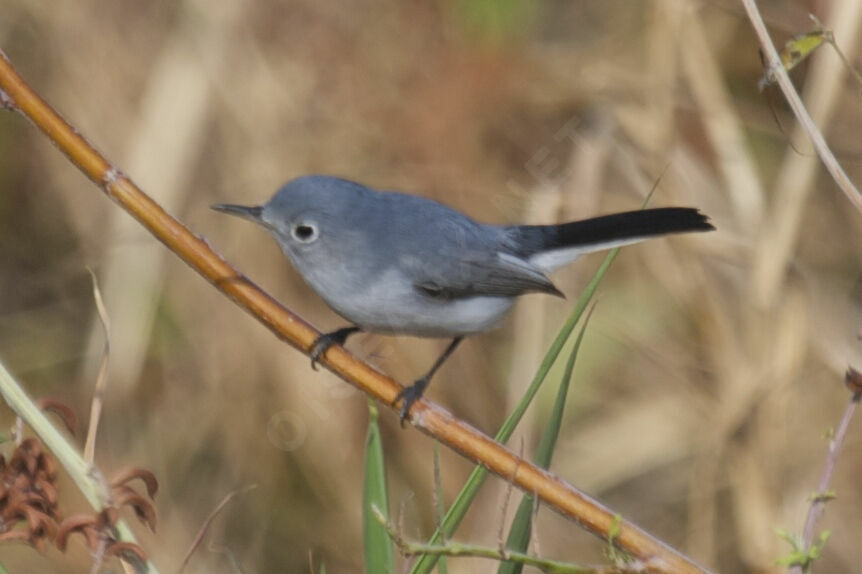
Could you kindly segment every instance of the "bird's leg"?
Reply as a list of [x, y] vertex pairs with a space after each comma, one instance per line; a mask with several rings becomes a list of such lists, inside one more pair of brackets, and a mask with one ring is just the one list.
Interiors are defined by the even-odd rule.
[[394, 404], [403, 399], [400, 411], [400, 416], [401, 426], [403, 427], [411, 407], [423, 394], [434, 374], [454, 351], [464, 337], [456, 337], [449, 345], [426, 374], [411, 385], [404, 388], [396, 397], [392, 404]]
[[344, 345], [348, 337], [353, 334], [361, 331], [361, 328], [356, 326], [350, 326], [339, 329], [335, 331], [323, 334], [315, 340], [310, 349], [311, 365], [314, 370], [317, 370], [317, 362], [320, 357], [328, 348], [334, 344]]

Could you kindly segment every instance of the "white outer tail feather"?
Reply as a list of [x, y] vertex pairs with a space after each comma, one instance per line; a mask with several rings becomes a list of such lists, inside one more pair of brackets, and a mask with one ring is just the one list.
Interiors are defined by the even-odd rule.
[[529, 263], [541, 269], [545, 272], [551, 272], [572, 262], [584, 254], [600, 251], [637, 243], [654, 237], [653, 235], [648, 237], [638, 237], [622, 239], [607, 242], [567, 247], [540, 252], [528, 258]]

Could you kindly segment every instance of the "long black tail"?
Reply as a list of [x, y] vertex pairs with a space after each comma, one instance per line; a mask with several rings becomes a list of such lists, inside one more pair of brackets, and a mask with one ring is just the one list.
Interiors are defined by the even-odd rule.
[[555, 225], [534, 225], [514, 226], [509, 228], [514, 235], [521, 255], [527, 257], [545, 252], [563, 249], [582, 248], [586, 252], [637, 241], [651, 237], [679, 233], [711, 231], [715, 229], [706, 216], [693, 208], [669, 207], [626, 212]]

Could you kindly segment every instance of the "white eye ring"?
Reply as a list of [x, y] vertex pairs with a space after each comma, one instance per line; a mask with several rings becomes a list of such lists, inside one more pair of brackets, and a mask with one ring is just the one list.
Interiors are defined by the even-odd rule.
[[298, 242], [307, 244], [315, 241], [318, 237], [318, 230], [316, 225], [312, 222], [300, 222], [291, 227], [291, 236]]

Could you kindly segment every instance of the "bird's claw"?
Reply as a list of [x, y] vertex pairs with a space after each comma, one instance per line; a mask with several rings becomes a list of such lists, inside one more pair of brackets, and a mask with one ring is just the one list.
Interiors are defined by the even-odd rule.
[[361, 329], [355, 326], [350, 326], [331, 332], [322, 334], [314, 341], [309, 350], [309, 354], [311, 358], [311, 365], [312, 369], [317, 370], [317, 365], [320, 358], [333, 344], [344, 345], [348, 337], [354, 333], [359, 332]]
[[312, 370], [318, 370], [318, 360], [333, 344], [337, 342], [330, 334], [323, 334], [315, 340], [310, 349], [311, 364]]
[[393, 406], [400, 401], [402, 402], [399, 412], [400, 423], [402, 428], [409, 417], [409, 412], [413, 404], [422, 397], [424, 391], [427, 386], [429, 381], [423, 378], [418, 380], [411, 385], [403, 388], [392, 402]]

